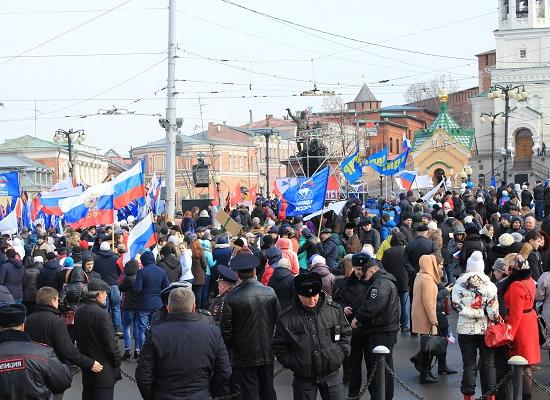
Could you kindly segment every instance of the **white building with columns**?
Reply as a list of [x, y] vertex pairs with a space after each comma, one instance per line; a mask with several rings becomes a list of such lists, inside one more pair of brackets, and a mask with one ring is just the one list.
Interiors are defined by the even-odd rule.
[[[494, 32], [496, 48], [496, 64], [489, 69], [492, 85], [519, 87], [521, 92], [524, 88], [529, 97], [525, 100], [510, 99], [510, 105], [508, 135], [508, 150], [511, 155], [508, 160], [508, 182], [522, 183], [528, 181], [532, 183], [536, 180], [550, 177], [550, 158], [540, 153], [550, 132], [548, 113], [550, 109], [550, 0], [498, 0], [499, 9], [498, 18], [498, 29]], [[473, 126], [475, 130], [475, 144], [471, 160], [471, 166], [474, 172], [474, 179], [479, 178], [488, 182], [491, 177], [491, 158], [495, 164], [495, 174], [497, 181], [503, 180], [505, 130], [503, 119], [497, 118], [495, 126], [494, 149], [492, 145], [491, 124], [488, 120], [482, 122], [480, 118], [482, 113], [504, 113], [505, 101], [501, 98], [494, 99], [489, 97], [487, 91], [471, 99]]]

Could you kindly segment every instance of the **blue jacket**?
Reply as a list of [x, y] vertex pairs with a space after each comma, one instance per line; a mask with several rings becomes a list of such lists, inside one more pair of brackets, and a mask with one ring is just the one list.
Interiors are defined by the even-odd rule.
[[384, 224], [380, 231], [380, 237], [381, 241], [383, 241], [388, 238], [387, 237], [391, 235], [391, 231], [397, 226], [395, 222], [392, 220], [390, 220]]
[[38, 288], [46, 286], [55, 288], [56, 284], [56, 273], [63, 269], [60, 264], [58, 259], [53, 259], [55, 260], [50, 260], [44, 263], [43, 267], [40, 272], [38, 279]]
[[134, 288], [137, 293], [137, 305], [136, 309], [139, 311], [153, 311], [162, 308], [163, 304], [160, 295], [161, 290], [165, 288], [170, 284], [167, 278], [165, 271], [154, 263], [154, 256], [151, 252], [147, 252], [142, 255], [141, 260], [144, 265], [142, 269], [138, 270], [135, 283]]

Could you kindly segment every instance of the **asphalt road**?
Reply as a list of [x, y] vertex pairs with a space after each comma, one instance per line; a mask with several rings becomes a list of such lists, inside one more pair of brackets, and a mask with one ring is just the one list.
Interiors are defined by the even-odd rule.
[[[460, 351], [457, 343], [448, 346], [448, 365], [452, 368], [458, 370], [458, 374], [439, 377], [440, 381], [436, 384], [422, 385], [418, 384], [418, 374], [408, 359], [418, 350], [418, 338], [413, 338], [408, 334], [399, 334], [397, 344], [394, 350], [394, 357], [395, 371], [398, 377], [416, 393], [427, 400], [462, 400], [463, 398], [460, 392], [460, 385], [462, 366]], [[275, 378], [275, 386], [279, 400], [292, 400], [292, 374], [286, 370]], [[135, 383], [124, 377], [115, 387], [115, 399], [142, 399]], [[542, 353], [542, 369], [534, 375], [548, 386], [550, 379], [550, 363], [547, 350]], [[74, 378], [72, 387], [65, 393], [64, 400], [81, 399], [81, 375], [77, 374]], [[414, 399], [403, 388], [396, 384], [394, 400], [406, 399]], [[123, 363], [122, 370], [133, 377], [137, 362], [132, 359]], [[533, 400], [550, 399], [550, 397], [537, 388], [533, 393]], [[456, 325], [456, 316], [451, 316], [450, 321], [453, 332]], [[363, 367], [364, 382], [366, 382], [366, 371]], [[477, 396], [481, 395], [478, 381]], [[362, 399], [369, 399], [368, 391]], [[276, 364], [275, 371], [279, 369], [280, 365]], [[123, 346], [122, 339], [119, 345]], [[437, 365], [433, 371], [436, 372]]]

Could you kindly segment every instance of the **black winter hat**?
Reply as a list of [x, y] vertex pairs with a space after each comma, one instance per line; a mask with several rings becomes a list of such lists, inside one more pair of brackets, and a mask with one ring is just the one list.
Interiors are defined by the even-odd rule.
[[318, 273], [314, 272], [299, 275], [294, 278], [294, 286], [297, 294], [306, 297], [312, 297], [320, 293], [322, 289], [322, 281], [321, 277]]
[[0, 328], [7, 328], [19, 326], [25, 323], [26, 317], [26, 307], [22, 304], [11, 304], [0, 307]]

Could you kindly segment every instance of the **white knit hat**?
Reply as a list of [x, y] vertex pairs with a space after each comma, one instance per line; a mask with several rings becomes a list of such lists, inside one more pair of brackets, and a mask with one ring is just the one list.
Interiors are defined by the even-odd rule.
[[472, 223], [473, 221], [473, 217], [471, 215], [467, 215], [464, 219], [464, 223], [466, 224], [468, 223]]
[[434, 221], [430, 221], [427, 226], [431, 230], [437, 230], [438, 228], [437, 223]]
[[466, 272], [478, 272], [483, 273], [485, 268], [485, 266], [482, 254], [480, 251], [474, 251], [468, 259], [467, 261]]
[[508, 233], [503, 233], [499, 238], [499, 245], [502, 246], [509, 246], [513, 244], [515, 240], [514, 239], [512, 235]]
[[311, 265], [322, 264], [322, 265], [326, 265], [326, 259], [323, 257], [317, 254], [315, 255], [313, 255], [310, 260]]

